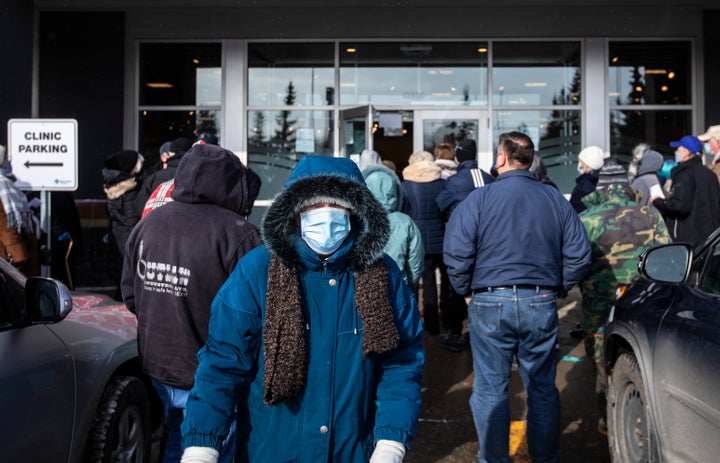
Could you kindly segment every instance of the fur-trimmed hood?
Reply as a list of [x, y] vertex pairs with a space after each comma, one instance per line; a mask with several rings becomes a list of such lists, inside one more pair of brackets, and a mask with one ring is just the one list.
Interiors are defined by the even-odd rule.
[[302, 204], [306, 204], [317, 196], [336, 198], [351, 205], [351, 219], [355, 234], [355, 240], [349, 252], [349, 261], [353, 270], [360, 271], [366, 269], [382, 255], [383, 249], [389, 238], [389, 224], [386, 211], [366, 186], [360, 170], [352, 160], [318, 155], [306, 155], [299, 162], [288, 178], [282, 191], [269, 208], [264, 218], [262, 230], [264, 241], [272, 254], [277, 256], [286, 266], [295, 269], [304, 264], [296, 247], [296, 241], [300, 230], [296, 217]]
[[440, 179], [442, 175], [442, 168], [433, 161], [420, 161], [409, 165], [404, 169], [402, 173], [405, 180], [421, 183], [428, 183]]

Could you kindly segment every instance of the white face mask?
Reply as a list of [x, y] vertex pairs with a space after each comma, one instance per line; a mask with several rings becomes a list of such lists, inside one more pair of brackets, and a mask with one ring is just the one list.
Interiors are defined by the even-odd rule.
[[577, 170], [578, 174], [582, 175], [583, 173], [584, 175], [584, 172], [581, 166], [580, 165], [579, 163], [577, 166]]
[[707, 142], [705, 142], [703, 146], [704, 150], [705, 153], [709, 155], [714, 155], [714, 153], [713, 153], [709, 143]]
[[351, 229], [350, 215], [347, 210], [335, 207], [321, 207], [323, 208], [313, 209], [300, 213], [301, 230], [301, 235], [306, 244], [315, 252], [320, 255], [329, 255], [335, 252], [340, 246], [348, 235]]
[[679, 150], [675, 150], [674, 154], [675, 158], [676, 163], [680, 163], [684, 160], [682, 158], [682, 154]]

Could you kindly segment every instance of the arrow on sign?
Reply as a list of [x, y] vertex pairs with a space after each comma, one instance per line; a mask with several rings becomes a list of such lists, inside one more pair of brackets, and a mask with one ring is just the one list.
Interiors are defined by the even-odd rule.
[[46, 167], [62, 167], [64, 163], [31, 163], [29, 160], [24, 163], [25, 168], [30, 168], [31, 166]]

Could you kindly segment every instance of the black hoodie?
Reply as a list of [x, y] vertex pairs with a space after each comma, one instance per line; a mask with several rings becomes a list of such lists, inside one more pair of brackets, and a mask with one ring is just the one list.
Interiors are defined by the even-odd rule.
[[221, 147], [206, 144], [193, 146], [182, 159], [176, 171], [172, 201], [160, 207], [139, 222], [129, 237], [126, 249], [121, 288], [125, 304], [138, 316], [138, 342], [143, 368], [149, 375], [163, 383], [184, 389], [191, 389], [197, 364], [196, 355], [207, 339], [211, 303], [217, 292], [242, 256], [261, 243], [260, 231], [240, 215], [249, 210], [259, 191], [260, 182], [255, 174], [243, 166], [238, 157]]

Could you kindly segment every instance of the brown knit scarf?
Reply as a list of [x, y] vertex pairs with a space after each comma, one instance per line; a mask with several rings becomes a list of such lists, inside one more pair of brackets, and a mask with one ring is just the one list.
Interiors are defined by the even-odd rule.
[[[278, 257], [271, 257], [267, 286], [264, 337], [264, 355], [265, 359], [264, 384], [264, 402], [268, 405], [275, 405], [300, 394], [306, 383], [308, 359], [308, 349], [304, 316], [297, 272], [282, 264]], [[373, 353], [379, 354], [396, 348], [399, 343], [399, 337], [389, 299], [388, 273], [382, 257], [366, 269], [356, 274], [355, 293], [355, 302], [363, 325], [362, 354], [364, 358]]]

